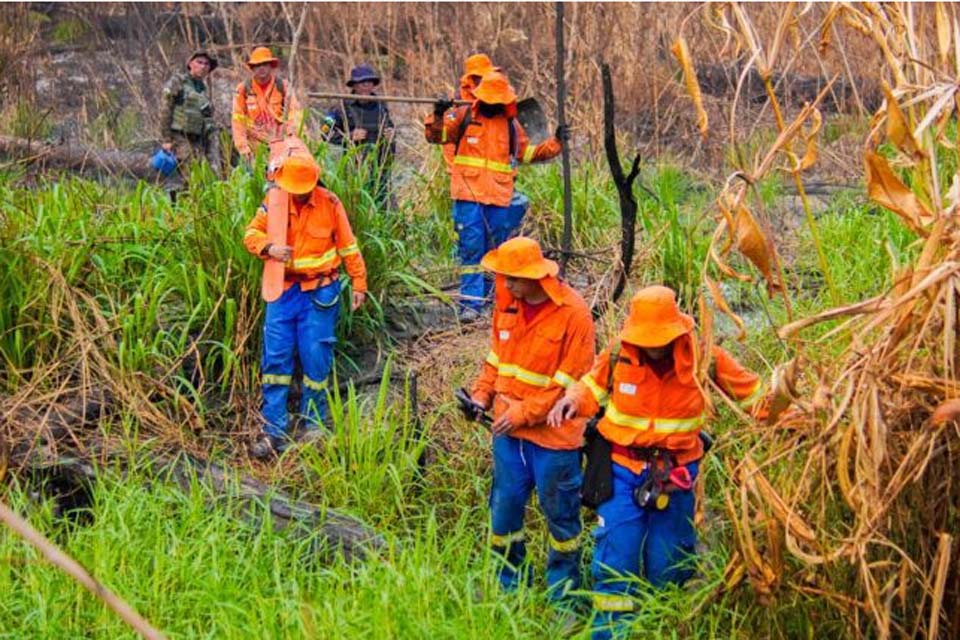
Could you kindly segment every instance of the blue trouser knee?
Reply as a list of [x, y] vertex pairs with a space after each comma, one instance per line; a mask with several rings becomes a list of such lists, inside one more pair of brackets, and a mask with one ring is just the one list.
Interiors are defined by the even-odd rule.
[[498, 575], [501, 586], [508, 591], [516, 589], [522, 581], [529, 584], [532, 576], [524, 564], [526, 551], [523, 530], [524, 511], [532, 491], [536, 487], [540, 505], [548, 524], [550, 546], [548, 553], [546, 574], [551, 599], [561, 599], [569, 589], [578, 589], [580, 582], [580, 538], [581, 528], [579, 492], [582, 480], [578, 451], [551, 450], [510, 436], [495, 436], [493, 442], [494, 473], [490, 501], [493, 550], [503, 558]]
[[339, 307], [340, 281], [334, 281], [331, 285], [306, 292], [301, 291], [299, 284], [295, 284], [287, 290], [274, 302], [267, 303], [265, 321], [261, 370], [262, 374], [264, 431], [270, 435], [279, 438], [287, 435], [289, 424], [287, 409], [288, 392], [294, 370], [294, 356], [298, 354], [303, 374], [300, 414], [305, 418], [307, 428], [315, 428], [328, 417], [327, 384], [333, 361], [333, 349], [336, 341], [335, 328]]
[[[598, 525], [593, 532], [596, 542], [592, 567], [595, 615], [593, 640], [628, 637], [628, 627], [633, 608], [632, 596], [636, 595], [641, 577], [657, 588], [671, 584], [681, 584], [693, 575], [692, 559], [697, 539], [693, 523], [695, 500], [692, 490], [671, 492], [668, 507], [661, 511], [651, 508], [640, 509], [633, 500], [633, 490], [647, 481], [648, 471], [637, 474], [618, 464], [613, 463], [613, 497], [598, 507]], [[693, 479], [697, 477], [699, 462], [686, 465]]]
[[516, 205], [512, 202], [507, 208], [463, 200], [454, 200], [453, 213], [455, 229], [458, 235], [458, 255], [461, 265], [460, 285], [461, 305], [479, 310], [483, 306], [490, 294], [493, 281], [485, 277], [480, 262], [483, 256], [490, 250], [498, 246], [512, 235], [519, 226], [528, 203], [525, 195], [515, 193], [520, 199]]

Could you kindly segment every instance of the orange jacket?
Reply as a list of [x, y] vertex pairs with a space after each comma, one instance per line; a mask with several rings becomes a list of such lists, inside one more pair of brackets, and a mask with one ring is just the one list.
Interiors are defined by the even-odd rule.
[[[476, 87], [473, 76], [468, 74], [463, 74], [460, 79], [459, 90], [453, 98], [473, 101], [475, 98], [473, 91]], [[453, 168], [454, 157], [456, 153], [456, 144], [445, 144], [441, 146], [448, 176], [452, 174]]]
[[495, 419], [508, 410], [517, 427], [510, 432], [511, 436], [533, 442], [548, 449], [569, 450], [580, 448], [586, 422], [585, 418], [575, 418], [554, 429], [545, 425], [547, 413], [568, 387], [590, 369], [594, 350], [594, 325], [589, 309], [578, 293], [568, 285], [554, 278], [542, 279], [551, 299], [527, 325], [520, 302], [506, 291], [503, 276], [497, 276], [497, 303], [493, 315], [491, 348], [472, 390], [473, 397], [488, 407], [493, 400], [493, 414]]
[[[442, 119], [430, 114], [425, 121], [425, 135], [428, 142], [453, 146], [455, 151], [451, 174], [451, 195], [453, 199], [471, 201], [497, 206], [507, 206], [512, 198], [516, 170], [511, 162], [509, 124], [511, 117], [516, 129], [516, 161], [523, 164], [548, 160], [559, 154], [561, 150], [561, 142], [553, 137], [537, 145], [531, 144], [523, 128], [515, 118], [516, 105], [508, 105], [507, 114], [488, 118], [479, 114], [476, 101], [472, 106], [463, 106], [451, 111]], [[460, 142], [460, 127], [468, 109], [472, 109], [470, 121]]]
[[[315, 289], [324, 277], [336, 278], [339, 265], [343, 262], [352, 281], [354, 291], [365, 292], [367, 288], [365, 264], [358, 247], [343, 205], [333, 193], [319, 186], [314, 189], [308, 202], [298, 208], [291, 196], [287, 237], [287, 244], [293, 248], [293, 256], [286, 266], [284, 291], [299, 281], [304, 292]], [[262, 253], [267, 243], [267, 198], [245, 230], [244, 244], [250, 253], [263, 259], [267, 259]]]
[[[277, 79], [275, 78], [264, 88], [252, 79], [239, 84], [236, 89], [232, 112], [232, 135], [236, 149], [241, 153], [251, 152], [251, 137], [253, 142], [266, 143], [286, 135], [296, 135], [302, 119], [302, 110], [286, 79], [280, 79], [284, 91], [277, 89]], [[284, 119], [284, 107], [286, 107], [286, 119]]]
[[[698, 435], [706, 419], [704, 400], [694, 378], [694, 338], [692, 333], [677, 338], [674, 349], [674, 369], [660, 379], [646, 363], [639, 347], [623, 342], [614, 368], [612, 390], [607, 387], [610, 376], [610, 346], [598, 356], [591, 371], [567, 391], [567, 395], [577, 400], [580, 415], [593, 416], [603, 404], [607, 408], [604, 416], [597, 428], [607, 440], [624, 446], [659, 448], [673, 453], [681, 465], [703, 457], [703, 447]], [[714, 379], [725, 393], [747, 411], [759, 409], [763, 395], [763, 385], [757, 376], [740, 365], [733, 357], [720, 347], [713, 347], [712, 354], [715, 367]], [[613, 460], [639, 474], [644, 468], [644, 461], [630, 459], [615, 453]]]

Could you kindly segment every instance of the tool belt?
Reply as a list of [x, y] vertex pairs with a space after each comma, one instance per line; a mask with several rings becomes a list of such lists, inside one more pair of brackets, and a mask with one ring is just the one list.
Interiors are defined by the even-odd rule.
[[317, 282], [317, 288], [325, 287], [332, 283], [338, 278], [339, 274], [335, 271], [317, 274], [285, 273], [284, 278], [287, 282], [298, 283]]

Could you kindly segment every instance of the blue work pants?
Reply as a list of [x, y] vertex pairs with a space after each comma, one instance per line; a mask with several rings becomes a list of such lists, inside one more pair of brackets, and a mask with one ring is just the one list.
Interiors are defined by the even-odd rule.
[[[697, 537], [693, 523], [695, 500], [692, 490], [677, 490], [671, 493], [669, 503], [664, 510], [638, 507], [633, 498], [634, 489], [644, 484], [648, 476], [649, 468], [637, 475], [622, 465], [613, 463], [613, 496], [597, 508], [598, 524], [593, 533], [596, 541], [592, 566], [595, 615], [592, 640], [630, 637], [628, 629], [634, 605], [632, 598], [637, 592], [639, 578], [643, 578], [656, 588], [672, 584], [681, 585], [693, 575], [692, 563]], [[694, 480], [698, 474], [699, 462], [692, 462], [686, 466]]]
[[333, 361], [333, 350], [336, 340], [335, 329], [339, 308], [340, 282], [335, 281], [328, 285], [305, 293], [297, 283], [285, 291], [280, 298], [267, 304], [264, 325], [261, 371], [262, 376], [264, 432], [273, 437], [282, 438], [288, 436], [289, 420], [287, 410], [287, 399], [294, 368], [294, 357], [298, 354], [303, 374], [300, 412], [308, 429], [317, 428], [328, 416], [327, 387]]
[[552, 450], [505, 434], [493, 438], [494, 471], [490, 502], [492, 525], [492, 547], [502, 560], [498, 575], [501, 586], [507, 591], [515, 590], [521, 582], [530, 583], [532, 575], [525, 563], [526, 550], [523, 529], [525, 507], [535, 487], [540, 505], [546, 518], [549, 532], [549, 545], [546, 574], [550, 597], [555, 601], [562, 601], [569, 590], [580, 586], [581, 528], [579, 493], [582, 481], [578, 450]]
[[521, 193], [515, 191], [511, 203], [505, 207], [490, 205], [464, 200], [455, 200], [453, 206], [453, 216], [455, 229], [458, 235], [458, 256], [461, 264], [460, 287], [461, 302], [462, 306], [480, 310], [489, 298], [492, 288], [492, 280], [485, 278], [480, 262], [485, 254], [515, 235], [529, 206], [529, 200]]

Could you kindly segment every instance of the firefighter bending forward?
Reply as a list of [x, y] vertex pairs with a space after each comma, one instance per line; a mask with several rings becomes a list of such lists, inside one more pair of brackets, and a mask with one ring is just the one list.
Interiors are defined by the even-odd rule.
[[[628, 637], [638, 576], [658, 588], [671, 583], [682, 584], [693, 575], [692, 559], [697, 539], [693, 521], [695, 504], [692, 485], [698, 474], [704, 447], [699, 435], [704, 422], [705, 402], [695, 378], [695, 348], [694, 319], [680, 311], [672, 288], [653, 286], [641, 290], [631, 299], [629, 314], [616, 341], [598, 356], [591, 371], [567, 391], [565, 396], [551, 411], [547, 422], [560, 425], [574, 415], [592, 416], [604, 405], [605, 414], [598, 424], [599, 434], [612, 444], [612, 497], [597, 508], [598, 522], [592, 570], [594, 581], [594, 640]], [[763, 392], [761, 381], [720, 347], [712, 347], [712, 374], [721, 389], [748, 412], [758, 406]]]
[[548, 411], [570, 385], [590, 368], [594, 349], [594, 326], [588, 307], [577, 292], [557, 278], [558, 263], [544, 258], [537, 241], [519, 236], [484, 255], [481, 265], [496, 274], [491, 349], [470, 394], [477, 404], [493, 410], [493, 480], [490, 501], [492, 521], [492, 548], [503, 560], [499, 570], [500, 586], [511, 592], [522, 582], [529, 583], [531, 575], [525, 563], [524, 508], [535, 488], [550, 532], [546, 573], [551, 600], [561, 604], [568, 601], [568, 590], [579, 587], [581, 528], [579, 491], [581, 482], [579, 451], [586, 420], [575, 416], [551, 428], [545, 424]]
[[367, 287], [365, 266], [343, 206], [333, 193], [318, 185], [320, 169], [312, 158], [294, 155], [283, 160], [274, 177], [276, 188], [282, 189], [289, 196], [289, 219], [286, 245], [269, 244], [266, 236], [269, 194], [246, 229], [244, 244], [250, 253], [264, 260], [279, 260], [286, 264], [282, 296], [266, 305], [263, 339], [262, 373], [264, 430], [261, 437], [250, 451], [253, 456], [263, 458], [282, 451], [290, 440], [287, 399], [294, 368], [294, 355], [299, 355], [303, 375], [300, 413], [308, 430], [316, 430], [328, 416], [327, 395], [328, 377], [332, 369], [340, 293], [339, 267], [342, 261], [352, 281], [352, 309], [356, 309], [363, 303]]

